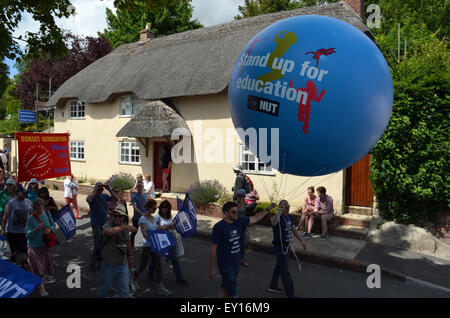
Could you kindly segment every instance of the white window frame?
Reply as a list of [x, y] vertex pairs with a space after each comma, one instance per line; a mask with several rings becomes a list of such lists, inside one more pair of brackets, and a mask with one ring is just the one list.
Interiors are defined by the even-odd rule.
[[[129, 140], [122, 140], [124, 141], [119, 141], [119, 164], [136, 165], [141, 165], [141, 144], [139, 141]], [[122, 154], [122, 149], [124, 149], [128, 150], [128, 154]], [[139, 161], [132, 161], [132, 157], [136, 157], [136, 155]], [[137, 149], [138, 153], [139, 154], [132, 154], [133, 150], [136, 151]], [[126, 148], [122, 147], [123, 144], [128, 144]], [[123, 160], [124, 155], [125, 156], [126, 156], [125, 160]]]
[[85, 115], [86, 109], [84, 101], [76, 100], [74, 100], [70, 102], [69, 111], [69, 119], [85, 119]]
[[[135, 95], [127, 95], [129, 96], [124, 96], [121, 98], [120, 109], [120, 117], [132, 117], [134, 116], [142, 110], [142, 103], [140, 99]], [[126, 102], [130, 103], [131, 114], [124, 114], [124, 102]]]
[[[70, 160], [73, 161], [85, 161], [85, 145], [84, 141], [74, 140], [70, 140], [69, 142], [69, 146]], [[73, 148], [75, 148], [75, 152], [72, 151]], [[82, 149], [82, 151], [79, 150]]]
[[[260, 162], [258, 158], [244, 145], [246, 144], [240, 144], [239, 147], [239, 162], [240, 164], [243, 168], [243, 172], [247, 174], [253, 174], [264, 175], [275, 176], [275, 171], [272, 167], [268, 166], [262, 162]], [[254, 160], [246, 160], [245, 156], [252, 156]], [[250, 164], [254, 165], [255, 169], [249, 169]], [[260, 169], [261, 164], [264, 168], [265, 169], [261, 170]]]

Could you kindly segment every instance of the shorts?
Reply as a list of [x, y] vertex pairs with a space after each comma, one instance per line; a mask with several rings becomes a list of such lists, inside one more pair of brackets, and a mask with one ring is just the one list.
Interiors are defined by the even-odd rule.
[[165, 174], [170, 174], [170, 169], [168, 168], [164, 169], [161, 171]]
[[11, 252], [14, 253], [16, 252], [20, 254], [27, 254], [27, 241], [26, 234], [24, 233], [6, 233], [6, 238], [10, 246]]
[[229, 298], [238, 298], [238, 294], [237, 281], [239, 270], [237, 269], [219, 269], [222, 279], [221, 287], [224, 289], [227, 294]]

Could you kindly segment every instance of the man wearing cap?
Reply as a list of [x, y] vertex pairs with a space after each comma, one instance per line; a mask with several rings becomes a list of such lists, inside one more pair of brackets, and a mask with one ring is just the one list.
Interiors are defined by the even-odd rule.
[[39, 197], [39, 193], [38, 192], [39, 188], [39, 184], [37, 179], [35, 178], [33, 178], [28, 182], [27, 187], [27, 193], [26, 191], [27, 198], [33, 202], [35, 199]]
[[6, 204], [2, 221], [2, 229], [1, 234], [4, 235], [6, 234], [6, 238], [10, 246], [12, 255], [11, 257], [14, 262], [17, 254], [19, 255], [19, 261], [15, 262], [26, 270], [27, 256], [27, 249], [26, 226], [27, 220], [32, 210], [32, 203], [25, 195], [25, 190], [21, 184], [17, 188], [17, 192], [16, 197], [12, 199]]
[[[101, 261], [101, 251], [103, 244], [103, 225], [107, 222], [108, 216], [108, 211], [107, 202], [114, 199], [119, 201], [119, 199], [115, 193], [111, 191], [110, 186], [102, 183], [98, 181], [94, 187], [93, 192], [85, 199], [88, 203], [90, 208], [91, 220], [91, 225], [93, 233], [94, 242], [94, 246], [93, 251], [91, 257], [91, 271], [96, 271], [100, 267]], [[111, 195], [111, 196], [103, 193], [105, 188]]]
[[236, 201], [237, 199], [237, 191], [241, 189], [243, 189], [244, 190], [246, 194], [250, 192], [251, 191], [249, 183], [246, 178], [246, 176], [242, 171], [242, 167], [239, 165], [237, 165], [233, 167], [233, 171], [236, 173], [236, 177], [234, 186], [232, 189], [233, 193], [234, 191], [233, 200]]
[[125, 211], [125, 207], [120, 203], [111, 213], [111, 220], [105, 223], [103, 227], [103, 238], [104, 242], [102, 256], [100, 283], [98, 290], [98, 297], [104, 298], [115, 281], [120, 298], [130, 298], [129, 283], [129, 270], [133, 265], [133, 257], [129, 231], [136, 232], [137, 230], [134, 226], [126, 225], [124, 220], [128, 217]]

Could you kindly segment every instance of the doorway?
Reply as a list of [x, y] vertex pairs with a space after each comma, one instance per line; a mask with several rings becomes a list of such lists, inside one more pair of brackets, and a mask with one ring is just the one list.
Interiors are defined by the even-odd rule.
[[[161, 190], [163, 188], [162, 173], [163, 168], [162, 167], [163, 150], [165, 146], [168, 146], [170, 150], [170, 143], [168, 142], [154, 142], [154, 170], [153, 168], [154, 173], [153, 180], [155, 185], [155, 189]], [[168, 179], [169, 185], [169, 190], [171, 187], [171, 175], [173, 174], [170, 174]]]

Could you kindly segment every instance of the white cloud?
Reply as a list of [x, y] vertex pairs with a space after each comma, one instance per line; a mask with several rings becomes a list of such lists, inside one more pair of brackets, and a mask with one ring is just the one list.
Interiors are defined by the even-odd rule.
[[[77, 35], [84, 36], [97, 36], [97, 32], [101, 32], [107, 27], [106, 18], [106, 8], [110, 8], [114, 13], [116, 10], [113, 6], [113, 0], [71, 0], [72, 5], [75, 7], [76, 15], [69, 18], [56, 18], [57, 25], [64, 30], [68, 30]], [[193, 0], [192, 4], [194, 8], [193, 14], [193, 18], [198, 20], [205, 26], [210, 26], [233, 21], [235, 15], [239, 15], [238, 6], [243, 4], [245, 0]], [[30, 13], [23, 13], [21, 22], [13, 34], [14, 37], [23, 36], [28, 32], [39, 32], [40, 23], [34, 20]], [[17, 41], [24, 51], [26, 43], [22, 41]], [[11, 76], [17, 72], [9, 63]]]
[[76, 15], [69, 18], [56, 19], [56, 23], [60, 28], [71, 31], [73, 33], [82, 36], [97, 36], [97, 32], [102, 32], [107, 27], [106, 18], [106, 8], [110, 8], [114, 13], [116, 10], [113, 6], [113, 0], [101, 1], [103, 0], [71, 0], [72, 4], [75, 8]]
[[197, 19], [205, 26], [209, 26], [223, 23], [230, 22], [234, 20], [234, 16], [239, 15], [238, 6], [244, 4], [244, 0], [193, 0], [192, 4], [194, 8], [193, 14], [193, 18]]

